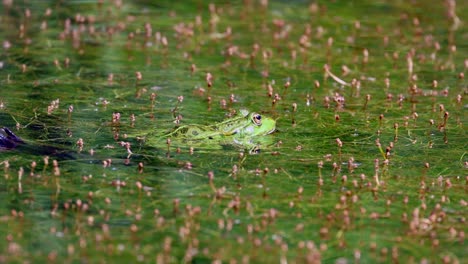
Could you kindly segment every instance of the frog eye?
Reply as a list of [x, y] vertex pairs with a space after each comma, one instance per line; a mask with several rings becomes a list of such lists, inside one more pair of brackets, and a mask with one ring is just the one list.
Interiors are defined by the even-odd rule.
[[261, 118], [262, 118], [260, 114], [253, 114], [252, 119], [254, 123], [255, 124], [259, 126], [263, 123], [262, 122]]

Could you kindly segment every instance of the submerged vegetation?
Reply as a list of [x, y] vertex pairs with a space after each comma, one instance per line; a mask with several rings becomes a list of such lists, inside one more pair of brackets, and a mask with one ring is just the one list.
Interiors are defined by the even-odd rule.
[[[468, 165], [466, 131], [468, 50], [467, 1], [285, 1], [249, 0], [233, 2], [181, 1], [3, 1], [0, 11], [0, 123], [22, 139], [13, 150], [0, 151], [0, 199], [0, 262], [71, 262], [244, 263], [463, 263], [468, 257], [466, 238], [468, 210]], [[162, 146], [144, 143], [140, 136], [162, 133], [193, 123], [207, 127], [232, 117], [241, 108], [274, 118], [277, 131], [268, 136], [273, 142], [256, 154], [228, 145], [212, 148], [167, 140]]]

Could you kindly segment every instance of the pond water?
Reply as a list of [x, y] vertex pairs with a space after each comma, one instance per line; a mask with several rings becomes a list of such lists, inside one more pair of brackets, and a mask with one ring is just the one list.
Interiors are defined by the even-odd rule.
[[[251, 1], [139, 1], [3, 1], [0, 11], [0, 123], [26, 142], [16, 148], [0, 151], [0, 199], [0, 262], [55, 262], [262, 263], [465, 263], [468, 257], [466, 239], [468, 168], [466, 124], [467, 103], [468, 35], [466, 28], [468, 8], [467, 1]], [[209, 126], [227, 119], [242, 108], [276, 119], [277, 132], [267, 135], [259, 153], [251, 154], [246, 146], [208, 142], [199, 146], [176, 140], [151, 144], [138, 138], [170, 131], [175, 127], [192, 124]]]

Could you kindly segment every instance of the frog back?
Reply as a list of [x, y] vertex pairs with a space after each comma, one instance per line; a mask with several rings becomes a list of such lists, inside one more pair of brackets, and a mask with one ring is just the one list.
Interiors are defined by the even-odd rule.
[[178, 128], [172, 132], [167, 135], [167, 137], [179, 139], [194, 140], [201, 140], [208, 139], [214, 137], [219, 134], [216, 130], [208, 126], [196, 125], [185, 125]]

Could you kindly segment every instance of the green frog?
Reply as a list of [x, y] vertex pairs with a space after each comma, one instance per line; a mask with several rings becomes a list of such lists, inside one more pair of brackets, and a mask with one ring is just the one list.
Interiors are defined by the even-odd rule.
[[261, 147], [265, 147], [269, 142], [262, 137], [272, 133], [276, 130], [276, 121], [272, 118], [263, 116], [257, 113], [242, 109], [233, 117], [219, 123], [211, 125], [183, 125], [166, 134], [150, 133], [145, 137], [145, 141], [148, 145], [161, 146], [161, 139], [169, 139], [173, 142], [180, 143], [184, 146], [205, 149], [219, 148], [223, 145], [232, 145], [241, 148], [249, 149], [250, 154], [258, 152]]

